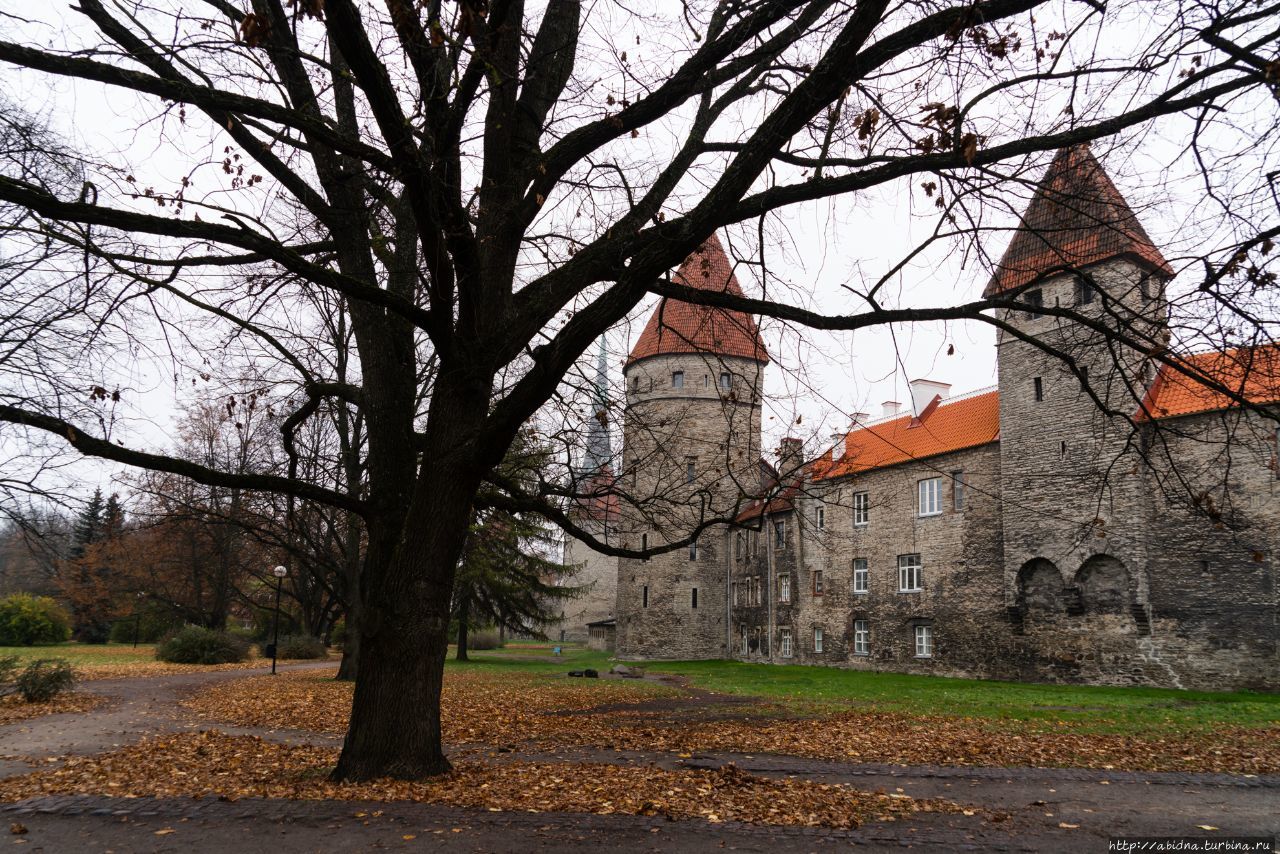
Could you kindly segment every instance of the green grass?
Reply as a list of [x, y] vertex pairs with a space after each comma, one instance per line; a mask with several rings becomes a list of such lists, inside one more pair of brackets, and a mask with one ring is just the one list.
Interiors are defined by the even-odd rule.
[[139, 644], [136, 649], [130, 644], [120, 643], [98, 644], [86, 644], [74, 642], [56, 644], [12, 647], [0, 647], [0, 657], [17, 656], [22, 662], [44, 658], [62, 658], [68, 660], [73, 666], [98, 664], [113, 665], [155, 661], [155, 644]]
[[[781, 705], [794, 714], [820, 714], [857, 709], [986, 719], [996, 726], [1009, 721], [1024, 721], [1036, 728], [1056, 727], [1061, 721], [1087, 732], [1150, 735], [1165, 732], [1211, 731], [1224, 726], [1259, 728], [1280, 724], [1280, 694], [1194, 692], [1142, 687], [1105, 687], [1033, 684], [858, 671], [808, 666], [770, 665], [723, 661], [645, 662], [647, 672], [677, 674], [688, 678], [691, 684], [711, 691], [758, 697]], [[549, 661], [552, 645], [512, 642], [503, 649], [471, 653], [473, 661], [448, 666], [551, 674], [590, 667], [606, 673], [611, 663], [607, 654], [565, 644], [561, 658]]]

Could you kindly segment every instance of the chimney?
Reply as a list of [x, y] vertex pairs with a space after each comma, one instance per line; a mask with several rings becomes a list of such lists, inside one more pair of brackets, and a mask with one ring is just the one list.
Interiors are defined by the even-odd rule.
[[793, 473], [802, 465], [803, 443], [799, 438], [788, 437], [781, 440], [778, 452], [780, 474], [785, 477], [789, 474]]
[[924, 379], [916, 379], [909, 382], [911, 391], [913, 412], [917, 418], [922, 414], [935, 397], [940, 397], [943, 401], [948, 398], [951, 384]]
[[896, 415], [899, 413], [901, 405], [899, 401], [884, 401], [882, 404], [882, 415], [886, 417]]
[[851, 416], [851, 426], [865, 425], [865, 424], [870, 418], [870, 414], [865, 412], [854, 412]]

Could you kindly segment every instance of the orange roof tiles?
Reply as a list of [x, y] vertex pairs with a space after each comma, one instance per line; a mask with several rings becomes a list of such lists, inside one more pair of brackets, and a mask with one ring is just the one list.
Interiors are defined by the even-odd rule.
[[919, 422], [910, 414], [852, 431], [845, 437], [845, 450], [841, 458], [813, 467], [815, 479], [834, 478], [983, 445], [996, 441], [999, 435], [999, 394], [995, 390], [943, 402]]
[[615, 488], [615, 479], [609, 466], [605, 465], [578, 485], [578, 493], [571, 510], [571, 514], [581, 519], [589, 519], [612, 524], [617, 522], [620, 514], [620, 502], [619, 495]]
[[[716, 307], [695, 305], [663, 297], [629, 356], [628, 365], [656, 355], [697, 353], [746, 358], [768, 363], [769, 357], [752, 316], [743, 312]], [[733, 273], [732, 265], [717, 237], [713, 234], [684, 261], [673, 278], [680, 285], [739, 296], [743, 293]]]
[[1121, 256], [1128, 256], [1166, 276], [1173, 276], [1173, 271], [1148, 236], [1126, 202], [1086, 144], [1060, 149], [1042, 180], [1022, 220], [984, 292], [984, 296], [990, 296], [1023, 286], [1048, 273], [1084, 267]]
[[[1187, 367], [1194, 372], [1219, 383], [1253, 403], [1258, 404], [1280, 402], [1280, 344], [1195, 354], [1186, 358]], [[1230, 396], [1211, 388], [1167, 365], [1162, 366], [1144, 398], [1138, 419], [1173, 417], [1230, 408], [1238, 405]]]

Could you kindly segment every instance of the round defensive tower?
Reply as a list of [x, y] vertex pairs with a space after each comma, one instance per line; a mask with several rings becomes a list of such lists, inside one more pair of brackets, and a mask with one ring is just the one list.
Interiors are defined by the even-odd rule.
[[[769, 359], [754, 318], [746, 313], [662, 298], [630, 354], [624, 372], [626, 391], [620, 488], [630, 499], [622, 501], [620, 532], [628, 547], [651, 548], [683, 540], [701, 525], [731, 518], [760, 487], [761, 401], [764, 369]], [[726, 656], [726, 526], [719, 522], [703, 530], [694, 544], [645, 559], [620, 560], [617, 593], [617, 655], [632, 659], [716, 658]], [[720, 241], [713, 235], [685, 260], [672, 279], [683, 286], [743, 295]]]

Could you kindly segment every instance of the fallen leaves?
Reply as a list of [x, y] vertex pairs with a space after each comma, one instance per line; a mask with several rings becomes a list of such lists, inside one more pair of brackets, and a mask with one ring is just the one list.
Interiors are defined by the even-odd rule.
[[[1155, 733], [1147, 737], [1082, 732], [1061, 724], [1045, 730], [1032, 723], [866, 711], [855, 711], [809, 717], [789, 717], [781, 707], [717, 706], [716, 699], [683, 697], [677, 689], [645, 680], [573, 680], [524, 674], [449, 673], [442, 698], [444, 738], [449, 744], [484, 744], [501, 750], [587, 747], [670, 752], [686, 756], [696, 752], [781, 754], [837, 761], [915, 765], [1072, 767], [1150, 771], [1204, 771], [1252, 774], [1280, 772], [1280, 728], [1223, 727], [1213, 732]], [[261, 677], [224, 683], [195, 696], [185, 704], [206, 718], [245, 726], [300, 729], [335, 734], [346, 732], [352, 686], [312, 675], [292, 675], [282, 678]]]
[[760, 777], [729, 766], [714, 771], [592, 764], [556, 764], [532, 762], [461, 762], [450, 774], [420, 782], [381, 780], [358, 784], [333, 783], [327, 779], [338, 753], [335, 749], [306, 745], [282, 745], [257, 738], [207, 731], [152, 738], [114, 752], [92, 757], [69, 757], [62, 767], [0, 781], [0, 798], [10, 801], [45, 795], [77, 793], [128, 797], [183, 797], [327, 799], [361, 801], [415, 801], [495, 811], [582, 812], [599, 814], [658, 815], [676, 819], [700, 819], [711, 822], [737, 821], [755, 824], [850, 828], [870, 820], [893, 820], [922, 812], [962, 813], [964, 808], [950, 802], [862, 792], [845, 785]]
[[10, 695], [0, 699], [0, 726], [50, 714], [73, 712], [87, 712], [103, 704], [106, 699], [92, 694], [76, 692], [68, 692], [57, 696], [50, 700], [36, 703], [24, 702], [19, 695]]

